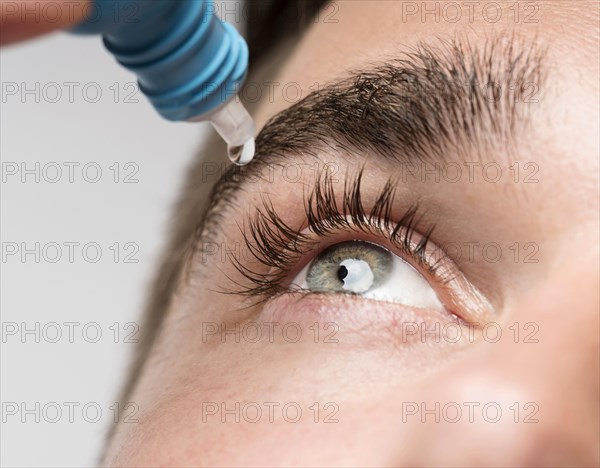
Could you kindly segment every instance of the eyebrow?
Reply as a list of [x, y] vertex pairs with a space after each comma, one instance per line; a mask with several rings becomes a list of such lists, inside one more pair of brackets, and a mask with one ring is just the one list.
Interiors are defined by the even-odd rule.
[[500, 154], [509, 159], [518, 137], [527, 133], [530, 106], [538, 102], [544, 76], [543, 53], [536, 41], [521, 43], [513, 37], [500, 36], [483, 42], [482, 46], [473, 46], [469, 41], [458, 39], [421, 42], [402, 54], [352, 72], [345, 79], [329, 84], [271, 118], [256, 138], [256, 158], [247, 166], [229, 168], [213, 187], [208, 208], [196, 229], [191, 247], [195, 251], [199, 241], [211, 239], [218, 234], [223, 214], [243, 190], [244, 184], [266, 167], [285, 163], [295, 156], [317, 157], [325, 148], [360, 158], [371, 157], [381, 158], [403, 164], [446, 164], [451, 161], [483, 161], [492, 154]]

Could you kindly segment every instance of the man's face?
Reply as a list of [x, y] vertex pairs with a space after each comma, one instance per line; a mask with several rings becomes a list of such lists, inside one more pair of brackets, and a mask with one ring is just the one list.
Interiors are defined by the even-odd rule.
[[221, 179], [199, 229], [164, 322], [131, 399], [139, 409], [137, 424], [120, 423], [105, 459], [113, 465], [323, 466], [594, 465], [599, 464], [598, 217], [598, 5], [594, 2], [451, 2], [337, 1], [323, 11], [291, 55], [259, 109], [257, 122], [264, 128], [257, 140], [257, 161]]

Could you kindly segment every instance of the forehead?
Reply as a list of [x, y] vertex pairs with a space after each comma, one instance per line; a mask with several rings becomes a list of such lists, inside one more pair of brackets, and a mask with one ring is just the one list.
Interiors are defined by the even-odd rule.
[[[297, 89], [301, 89], [304, 96], [327, 83], [344, 76], [348, 70], [361, 68], [372, 61], [378, 61], [387, 56], [393, 56], [419, 42], [440, 38], [454, 38], [457, 34], [476, 45], [499, 35], [516, 36], [525, 40], [535, 40], [548, 47], [552, 59], [564, 80], [581, 80], [581, 72], [585, 70], [587, 84], [597, 91], [598, 73], [598, 51], [597, 28], [599, 7], [595, 1], [469, 2], [413, 2], [390, 0], [338, 0], [329, 3], [310, 24], [309, 28], [275, 80], [281, 88], [294, 87], [294, 96], [298, 95]], [[290, 92], [275, 92], [270, 99], [264, 101], [258, 115], [259, 126], [270, 116], [290, 105]]]

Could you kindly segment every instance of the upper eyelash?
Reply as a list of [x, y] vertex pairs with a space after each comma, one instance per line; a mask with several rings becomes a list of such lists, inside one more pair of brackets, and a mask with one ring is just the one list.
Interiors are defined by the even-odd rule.
[[[333, 179], [326, 170], [318, 174], [312, 192], [304, 198], [304, 208], [308, 229], [319, 238], [345, 230], [359, 230], [385, 237], [397, 248], [415, 260], [422, 267], [434, 275], [443, 256], [432, 263], [426, 256], [426, 251], [435, 227], [431, 225], [425, 230], [416, 246], [412, 241], [416, 228], [422, 221], [423, 217], [418, 203], [413, 204], [397, 222], [393, 221], [392, 211], [396, 192], [397, 181], [394, 177], [387, 180], [377, 197], [372, 209], [367, 212], [362, 202], [361, 191], [364, 169], [360, 169], [354, 176], [345, 178], [341, 205], [339, 207], [335, 193]], [[300, 258], [321, 242], [302, 232], [303, 228], [295, 229], [286, 224], [276, 211], [268, 197], [262, 197], [262, 204], [249, 219], [247, 229], [240, 226], [246, 246], [251, 254], [268, 272], [258, 272], [234, 257], [232, 262], [237, 271], [250, 283], [244, 284], [229, 278], [239, 289], [231, 290], [223, 289], [222, 292], [255, 297], [258, 304], [290, 290], [281, 284]]]

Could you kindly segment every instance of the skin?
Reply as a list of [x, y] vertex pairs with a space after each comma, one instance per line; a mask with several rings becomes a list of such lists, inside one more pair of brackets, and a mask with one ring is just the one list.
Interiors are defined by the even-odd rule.
[[[464, 321], [499, 323], [503, 337], [493, 343], [476, 327], [474, 342], [434, 342], [402, 336], [400, 323], [449, 324], [451, 315], [349, 296], [310, 297], [300, 301], [285, 295], [249, 309], [241, 297], [215, 291], [237, 275], [233, 265], [217, 255], [192, 260], [191, 274], [180, 281], [161, 330], [130, 399], [138, 406], [137, 423], [120, 423], [109, 444], [104, 463], [113, 466], [553, 466], [597, 466], [600, 462], [599, 435], [598, 176], [598, 6], [593, 2], [538, 2], [537, 23], [515, 23], [511, 3], [504, 3], [503, 20], [493, 24], [484, 21], [478, 9], [471, 23], [465, 11], [460, 22], [421, 20], [419, 13], [403, 19], [402, 3], [390, 1], [337, 2], [336, 23], [315, 22], [284, 66], [275, 81], [299, 83], [306, 95], [316, 82], [323, 84], [418, 42], [461, 33], [474, 43], [501, 31], [515, 32], [522, 40], [537, 40], [548, 48], [547, 90], [531, 113], [530, 133], [519, 141], [516, 161], [538, 164], [537, 184], [492, 184], [480, 179], [456, 184], [411, 182], [399, 188], [394, 214], [399, 217], [416, 196], [426, 197], [438, 218], [434, 242], [499, 242], [505, 254], [497, 264], [476, 259], [455, 266], [486, 304], [477, 308], [475, 298], [468, 299], [461, 316]], [[294, 227], [303, 223], [302, 188], [314, 176], [306, 171], [298, 185], [290, 185], [278, 170], [272, 179], [251, 184], [228, 213], [214, 241], [231, 248], [245, 241], [236, 224], [269, 192], [275, 209]], [[295, 322], [303, 329], [302, 339], [294, 343], [285, 340], [279, 327], [270, 340], [236, 342], [233, 335], [207, 334], [207, 324], [227, 327], [270, 322]], [[207, 414], [213, 403], [230, 408], [256, 402], [264, 412], [259, 422], [234, 422], [234, 415]], [[395, 165], [371, 161], [363, 199], [371, 203]], [[273, 102], [263, 102], [256, 115], [259, 126], [290, 105], [278, 92]], [[536, 243], [538, 263], [515, 261], [509, 248], [514, 244]], [[463, 415], [454, 423], [455, 410], [436, 415], [409, 414], [416, 408], [436, 409], [436, 403], [460, 407]], [[290, 401], [300, 405], [304, 416], [294, 424], [283, 419], [281, 407]], [[353, 164], [334, 152], [322, 152], [319, 160], [343, 166]], [[338, 324], [337, 343], [324, 343], [330, 321]], [[502, 418], [494, 423], [495, 411], [481, 411], [489, 402], [502, 409]], [[278, 403], [271, 422], [265, 402]], [[316, 401], [320, 411], [318, 424], [310, 408]], [[346, 240], [341, 234], [328, 240], [331, 245]], [[314, 322], [322, 334], [315, 344]], [[462, 292], [469, 288], [462, 283], [452, 285]], [[428, 278], [436, 292], [444, 289]], [[338, 422], [322, 422], [329, 414]]]
[[[473, 343], [427, 345], [420, 341], [403, 341], [397, 326], [404, 321], [448, 322], [450, 318], [393, 304], [346, 296], [294, 300], [284, 296], [260, 306], [240, 311], [241, 297], [211, 292], [236, 271], [227, 263], [210, 256], [206, 269], [196, 263], [190, 278], [181, 282], [141, 378], [130, 400], [140, 405], [140, 424], [121, 425], [111, 443], [106, 459], [110, 465], [236, 465], [477, 466], [598, 465], [598, 200], [598, 43], [594, 33], [598, 6], [583, 2], [539, 2], [538, 24], [488, 23], [478, 14], [473, 22], [422, 22], [417, 14], [401, 25], [401, 2], [339, 2], [338, 23], [317, 22], [304, 37], [276, 80], [298, 82], [307, 93], [315, 82], [324, 83], [343, 76], [345, 72], [425, 40], [462, 31], [474, 42], [504, 29], [548, 46], [548, 90], [532, 113], [532, 131], [519, 143], [517, 161], [538, 163], [540, 170], [539, 183], [507, 189], [515, 196], [502, 197], [502, 187], [479, 180], [469, 184], [416, 184], [401, 188], [399, 198], [408, 200], [414, 192], [429, 197], [441, 212], [452, 210], [450, 220], [441, 219], [436, 231], [453, 240], [497, 241], [506, 249], [513, 243], [535, 242], [539, 247], [536, 265], [506, 259], [496, 264], [473, 262], [464, 269], [481, 276], [476, 284], [493, 306], [474, 318], [501, 324], [503, 336], [497, 343], [479, 338]], [[289, 187], [276, 170], [274, 181], [251, 184], [216, 238], [230, 246], [244, 241], [235, 223], [268, 191], [276, 210], [285, 211], [289, 224], [302, 223], [303, 212], [288, 207], [301, 206], [300, 186]], [[277, 331], [272, 342], [263, 339], [258, 343], [203, 335], [203, 324], [225, 322], [230, 330], [249, 321], [296, 321], [305, 333], [298, 343], [286, 342]], [[207, 402], [225, 403], [230, 409], [253, 401], [263, 408], [263, 416], [257, 424], [205, 413]], [[411, 402], [433, 410], [437, 402], [458, 404], [464, 412], [457, 422], [449, 422], [455, 413], [439, 417], [408, 414]], [[287, 423], [277, 409], [272, 423], [263, 402], [298, 402], [305, 412], [298, 423]], [[310, 326], [317, 321], [321, 330], [329, 321], [339, 324], [339, 344], [315, 343]], [[309, 405], [335, 402], [337, 424], [315, 423]], [[369, 167], [368, 199], [394, 168], [381, 163]], [[272, 102], [264, 102], [257, 115], [259, 125], [291, 104], [278, 97]], [[480, 408], [491, 402], [499, 405], [504, 416], [494, 424], [492, 411], [486, 419]], [[525, 323], [536, 325], [535, 343], [524, 343]], [[344, 165], [340, 156], [323, 152], [320, 159]], [[466, 404], [478, 404], [470, 421]], [[521, 334], [518, 340], [510, 328], [517, 321]], [[519, 417], [509, 408], [517, 402]]]
[[3, 0], [0, 3], [0, 16], [2, 28], [0, 34], [0, 45], [6, 45], [33, 38], [51, 32], [70, 27], [78, 23], [88, 16], [94, 10], [89, 10], [90, 0], [60, 0], [49, 2], [43, 2], [32, 0], [17, 1]]

